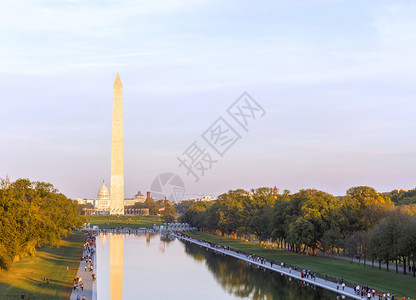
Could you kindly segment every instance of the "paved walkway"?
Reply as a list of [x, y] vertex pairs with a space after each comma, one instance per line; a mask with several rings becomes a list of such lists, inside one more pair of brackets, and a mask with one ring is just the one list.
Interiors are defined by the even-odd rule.
[[[292, 270], [275, 265], [271, 266], [269, 262], [263, 264], [259, 262], [254, 261], [246, 256], [247, 255], [237, 253], [231, 250], [225, 250], [220, 248], [212, 247], [209, 243], [200, 241], [193, 239], [173, 234], [177, 238], [202, 246], [215, 251], [221, 253], [240, 259], [267, 269], [272, 270], [291, 277], [325, 289], [339, 294], [344, 295], [353, 299], [367, 299], [367, 297], [361, 298], [361, 296], [355, 294], [353, 288], [345, 287], [344, 291], [340, 286], [337, 290], [337, 283], [325, 280], [320, 278], [316, 278], [315, 280], [301, 277], [301, 272], [299, 271]], [[378, 299], [378, 296], [370, 298], [373, 299]]]
[[[83, 292], [80, 288], [77, 290], [73, 290], [71, 295], [70, 300], [77, 300], [78, 294], [82, 300], [84, 295], [86, 300], [96, 300], [97, 298], [96, 287], [96, 280], [92, 281], [92, 273], [97, 271], [95, 270], [96, 266], [96, 254], [95, 252], [92, 256], [92, 262], [94, 267], [94, 271], [85, 271], [85, 267], [86, 265], [88, 269], [88, 264], [87, 264], [84, 259], [80, 264], [77, 275], [78, 278], [82, 278], [82, 281], [84, 285]], [[84, 249], [83, 256], [83, 257], [87, 255], [88, 254]]]

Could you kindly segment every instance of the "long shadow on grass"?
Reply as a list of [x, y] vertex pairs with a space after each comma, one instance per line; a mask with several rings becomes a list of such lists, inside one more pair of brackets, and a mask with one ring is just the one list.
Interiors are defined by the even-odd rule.
[[0, 290], [2, 291], [0, 294], [0, 300], [21, 299], [21, 295], [25, 295], [25, 299], [37, 299], [36, 297], [40, 296], [39, 295], [30, 291], [26, 289], [18, 288], [12, 285], [4, 283], [0, 283]]
[[[43, 285], [42, 280], [36, 280], [28, 278], [23, 279], [29, 287], [27, 288], [23, 288], [16, 286], [12, 284], [0, 283], [0, 300], [21, 299], [21, 295], [25, 295], [25, 299], [30, 299], [35, 300], [40, 299], [45, 300], [66, 299], [70, 297], [71, 291], [71, 287], [66, 287], [65, 284], [67, 283], [60, 282], [56, 282], [52, 281], [47, 285]], [[61, 293], [57, 293], [57, 291], [61, 291]]]

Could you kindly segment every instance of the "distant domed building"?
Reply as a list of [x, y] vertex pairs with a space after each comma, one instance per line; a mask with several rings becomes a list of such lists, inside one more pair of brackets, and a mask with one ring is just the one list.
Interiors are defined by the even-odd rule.
[[98, 193], [98, 197], [95, 203], [95, 207], [100, 210], [102, 210], [109, 209], [110, 205], [110, 195], [108, 189], [105, 185], [104, 180], [103, 181], [102, 185], [100, 188]]
[[[96, 199], [83, 199], [79, 198], [77, 200], [79, 204], [86, 204], [91, 203], [94, 207], [94, 211], [90, 214], [106, 215], [110, 213], [110, 193], [103, 180]], [[145, 203], [146, 198], [140, 191], [132, 198], [124, 198], [124, 207], [133, 206], [136, 202]], [[141, 215], [145, 215], [146, 213], [142, 211], [136, 212], [133, 212]]]
[[132, 206], [137, 202], [144, 203], [146, 198], [142, 195], [140, 191], [133, 197], [135, 198], [125, 198], [124, 201], [124, 206]]
[[138, 193], [134, 196], [134, 200], [135, 198], [136, 202], [139, 202], [144, 203], [146, 199], [147, 198], [143, 195], [142, 194], [139, 190]]

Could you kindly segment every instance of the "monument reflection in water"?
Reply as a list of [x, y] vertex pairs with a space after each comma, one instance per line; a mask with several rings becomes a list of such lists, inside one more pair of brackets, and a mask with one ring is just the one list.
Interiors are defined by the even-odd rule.
[[123, 285], [124, 253], [124, 242], [125, 236], [121, 234], [114, 234], [111, 233], [107, 234], [101, 234], [98, 239], [97, 248], [97, 264], [96, 268], [97, 276], [97, 299], [119, 300], [123, 300]]
[[322, 289], [305, 285], [300, 282], [274, 272], [260, 270], [244, 262], [230, 257], [217, 254], [195, 245], [176, 240], [171, 240], [155, 234], [129, 235], [101, 234], [97, 239], [97, 300], [144, 299], [196, 299], [200, 300], [209, 299], [282, 299], [289, 300], [294, 299], [312, 300], [337, 299], [336, 294]]
[[111, 300], [122, 300], [123, 290], [123, 270], [124, 248], [124, 235], [120, 234], [110, 234], [109, 241], [110, 239], [110, 282]]

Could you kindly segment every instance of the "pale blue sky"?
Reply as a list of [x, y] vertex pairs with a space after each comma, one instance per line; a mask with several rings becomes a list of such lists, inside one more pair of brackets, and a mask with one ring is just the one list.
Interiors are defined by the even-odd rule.
[[[164, 1], [17, 1], [0, 3], [0, 162], [0, 177], [27, 178], [51, 182], [62, 192], [71, 197], [95, 197], [103, 178], [109, 187], [111, 134], [112, 84], [118, 71], [124, 87], [125, 197], [133, 196], [139, 189], [144, 193], [158, 174], [169, 171], [177, 174], [185, 180], [187, 193], [221, 193], [230, 189], [274, 186], [294, 192], [302, 188], [315, 188], [339, 195], [351, 186], [368, 185], [380, 191], [389, 191], [395, 188], [409, 189], [416, 187], [416, 117], [416, 3], [412, 1], [315, 0], [269, 1], [168, 0]], [[177, 157], [195, 140], [202, 143], [201, 134], [245, 91], [249, 92], [266, 110], [265, 117], [254, 122], [240, 140], [195, 184], [178, 165]]]

